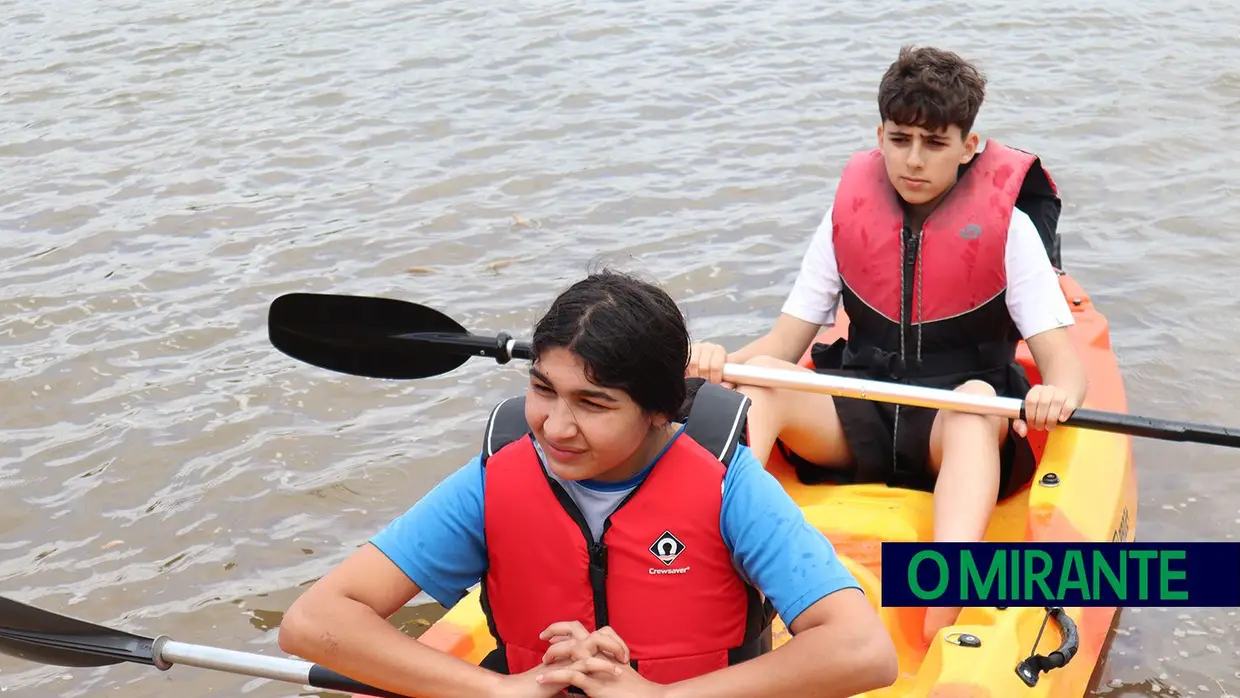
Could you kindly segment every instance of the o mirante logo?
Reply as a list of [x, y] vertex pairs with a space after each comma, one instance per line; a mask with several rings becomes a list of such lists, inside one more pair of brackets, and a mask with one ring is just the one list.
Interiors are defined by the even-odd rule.
[[882, 543], [883, 606], [1149, 606], [1240, 607], [1240, 543], [1102, 543]]

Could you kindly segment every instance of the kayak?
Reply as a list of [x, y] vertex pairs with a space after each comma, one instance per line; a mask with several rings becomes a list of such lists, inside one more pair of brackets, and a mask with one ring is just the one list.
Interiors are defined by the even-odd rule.
[[[884, 541], [932, 541], [932, 494], [877, 485], [801, 484], [776, 449], [767, 466], [810, 520], [833, 544], [841, 560], [855, 576], [891, 634], [899, 656], [899, 679], [888, 688], [864, 694], [867, 698], [918, 697], [984, 698], [993, 696], [1082, 697], [1091, 686], [1118, 615], [1116, 608], [1065, 608], [1048, 622], [1046, 608], [965, 608], [954, 625], [942, 630], [928, 646], [920, 638], [925, 609], [882, 607], [880, 543]], [[1031, 484], [997, 505], [985, 539], [993, 541], [1134, 541], [1138, 496], [1129, 435], [1059, 426], [1052, 434], [1033, 432], [1029, 437], [1039, 464]], [[1126, 413], [1126, 392], [1110, 339], [1108, 321], [1077, 282], [1062, 272], [1058, 280], [1076, 321], [1070, 332], [1089, 374], [1090, 390], [1083, 407]], [[477, 664], [495, 647], [479, 603], [477, 587], [422, 634], [420, 642]], [[1031, 654], [1049, 655], [1074, 641], [1076, 653], [1061, 667], [1038, 674], [1032, 687], [1020, 674]], [[1034, 384], [1041, 380], [1023, 341], [1016, 354]], [[819, 341], [831, 342], [847, 333], [847, 317], [841, 312], [837, 325], [821, 335]], [[784, 623], [775, 620], [775, 647], [789, 639]]]

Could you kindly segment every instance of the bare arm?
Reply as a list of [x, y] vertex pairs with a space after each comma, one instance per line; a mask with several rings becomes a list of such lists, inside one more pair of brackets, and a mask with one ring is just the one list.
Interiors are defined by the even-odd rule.
[[846, 588], [822, 598], [797, 617], [789, 628], [795, 635], [778, 649], [749, 661], [668, 686], [665, 698], [734, 698], [766, 697], [843, 698], [890, 685], [897, 679], [897, 656], [892, 640], [865, 596], [856, 588]]
[[1083, 364], [1072, 342], [1068, 328], [1060, 327], [1029, 337], [1026, 341], [1041, 376], [1043, 384], [1063, 389], [1067, 393], [1072, 406], [1079, 406], [1085, 398], [1088, 388], [1088, 378]]
[[393, 692], [435, 698], [464, 698], [482, 695], [495, 695], [501, 676], [434, 649], [400, 632], [386, 619], [419, 593], [420, 589], [404, 573], [373, 545], [367, 543], [298, 598], [285, 614], [279, 630], [279, 645], [282, 650], [328, 667], [352, 678]]

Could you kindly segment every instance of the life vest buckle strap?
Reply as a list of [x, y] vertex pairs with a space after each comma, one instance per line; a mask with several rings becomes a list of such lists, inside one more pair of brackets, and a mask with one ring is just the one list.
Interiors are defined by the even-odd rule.
[[846, 360], [846, 368], [862, 369], [875, 378], [897, 381], [903, 380], [907, 373], [908, 365], [904, 358], [900, 356], [898, 352], [884, 351], [876, 347], [868, 347], [863, 351], [855, 354]]
[[919, 357], [900, 357], [899, 353], [871, 345], [852, 346], [850, 341], [844, 346], [840, 367], [847, 370], [861, 371], [874, 379], [894, 381], [926, 379], [959, 375], [966, 373], [979, 374], [1010, 365], [1015, 360], [1015, 344], [1007, 342], [985, 342], [961, 349], [941, 352], [924, 353]]

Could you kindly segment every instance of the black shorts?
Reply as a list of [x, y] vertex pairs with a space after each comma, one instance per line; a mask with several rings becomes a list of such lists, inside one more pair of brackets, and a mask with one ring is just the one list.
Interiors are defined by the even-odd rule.
[[[834, 396], [834, 405], [853, 459], [849, 465], [842, 467], [826, 467], [813, 464], [794, 453], [781, 441], [776, 444], [803, 483], [863, 484], [878, 483], [924, 491], [933, 491], [936, 479], [928, 464], [931, 431], [938, 409]], [[1018, 435], [1009, 424], [1008, 437], [1000, 449], [1000, 477], [998, 499], [1004, 499], [1018, 491], [1033, 478], [1036, 468], [1036, 459], [1026, 439]], [[1019, 364], [976, 377], [993, 385], [998, 394], [1023, 398], [1029, 388], [1028, 380]], [[874, 378], [857, 371], [815, 366], [815, 372], [861, 378]], [[951, 389], [966, 381], [949, 382], [945, 388]]]

